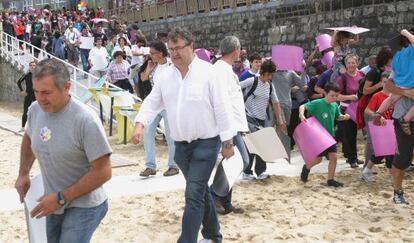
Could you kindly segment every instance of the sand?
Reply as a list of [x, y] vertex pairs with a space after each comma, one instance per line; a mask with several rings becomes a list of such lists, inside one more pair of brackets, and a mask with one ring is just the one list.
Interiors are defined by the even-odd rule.
[[[384, 166], [380, 165], [377, 170], [376, 182], [367, 184], [359, 179], [361, 169], [339, 172], [336, 178], [346, 184], [344, 188], [326, 188], [326, 174], [310, 174], [309, 182], [305, 185], [296, 177], [272, 176], [268, 181], [238, 182], [234, 189], [234, 203], [244, 208], [246, 212], [240, 215], [232, 214], [219, 217], [225, 242], [414, 242], [413, 211], [410, 205], [393, 205], [392, 200], [392, 190], [389, 173]], [[175, 242], [180, 233], [182, 215], [184, 203], [182, 190], [143, 196], [130, 196], [109, 200], [110, 210], [93, 236], [92, 242]], [[12, 188], [18, 172], [20, 137], [11, 132], [0, 130], [0, 190]], [[8, 212], [0, 212], [0, 242], [28, 242], [23, 210]], [[131, 160], [138, 161], [139, 165], [113, 169], [113, 176], [135, 174], [144, 168], [143, 163], [144, 159], [142, 146], [130, 145], [118, 145], [115, 138], [110, 139], [115, 153], [121, 154]], [[405, 180], [407, 198], [414, 203], [414, 190], [410, 187], [414, 174], [408, 173]], [[0, 102], [0, 111], [6, 111], [10, 114], [19, 116], [19, 106]], [[165, 169], [166, 146], [158, 141], [159, 153], [163, 154], [160, 159], [160, 173]], [[35, 164], [31, 174], [37, 174], [40, 168]]]

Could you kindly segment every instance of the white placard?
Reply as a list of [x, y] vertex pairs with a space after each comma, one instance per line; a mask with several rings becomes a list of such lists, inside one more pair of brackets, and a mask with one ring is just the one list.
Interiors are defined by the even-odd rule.
[[80, 47], [82, 49], [89, 49], [89, 50], [93, 48], [94, 46], [94, 37], [85, 37], [81, 36], [80, 39], [81, 42]]
[[218, 195], [223, 197], [227, 195], [238, 178], [243, 170], [243, 160], [239, 151], [236, 146], [234, 149], [234, 155], [228, 159], [225, 159], [218, 165], [212, 186], [215, 193]]
[[36, 175], [31, 181], [31, 185], [28, 191], [24, 200], [27, 226], [28, 226], [29, 240], [30, 243], [42, 243], [47, 242], [46, 229], [46, 217], [42, 217], [38, 219], [30, 217], [30, 212], [38, 205], [37, 199], [44, 195], [43, 181], [41, 175]]
[[275, 162], [279, 159], [283, 158], [288, 159], [289, 157], [285, 149], [283, 144], [277, 134], [274, 128], [268, 127], [246, 135], [244, 138], [245, 143], [250, 153], [258, 155], [266, 162]]

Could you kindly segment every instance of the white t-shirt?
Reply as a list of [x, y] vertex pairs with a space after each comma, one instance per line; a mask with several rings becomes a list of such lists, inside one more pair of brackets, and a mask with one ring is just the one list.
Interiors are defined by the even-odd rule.
[[108, 65], [108, 53], [106, 49], [107, 48], [102, 47], [98, 48], [97, 47], [93, 47], [90, 52], [89, 55], [89, 59], [92, 64], [92, 66], [91, 70], [96, 71], [100, 71], [105, 70]]
[[[132, 65], [138, 64], [136, 65], [139, 67], [143, 64], [144, 60], [144, 56], [142, 55], [138, 56], [132, 55], [131, 64]], [[144, 54], [145, 47], [138, 47], [137, 45], [133, 45], [131, 49], [131, 53], [134, 52], [138, 53], [139, 54]]]

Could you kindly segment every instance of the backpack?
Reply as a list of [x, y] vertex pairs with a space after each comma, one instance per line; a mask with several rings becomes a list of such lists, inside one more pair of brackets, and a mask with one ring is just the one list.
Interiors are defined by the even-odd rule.
[[[247, 93], [245, 97], [244, 95], [244, 101], [246, 102], [248, 98], [252, 95], [257, 87], [259, 81], [257, 75], [256, 77], [255, 75], [253, 84], [251, 88]], [[273, 84], [270, 84], [269, 97], [269, 102], [271, 102], [272, 85]]]

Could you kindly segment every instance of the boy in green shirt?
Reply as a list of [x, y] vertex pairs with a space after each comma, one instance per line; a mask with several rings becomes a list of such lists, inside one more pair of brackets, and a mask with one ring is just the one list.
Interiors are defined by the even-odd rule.
[[[325, 98], [317, 99], [300, 106], [299, 111], [299, 116], [302, 122], [306, 122], [306, 118], [304, 114], [306, 109], [310, 115], [315, 117], [321, 124], [333, 137], [335, 136], [334, 123], [335, 120], [347, 120], [351, 118], [348, 114], [342, 115], [340, 113], [339, 108], [336, 102], [339, 94], [340, 90], [337, 84], [329, 82], [325, 86], [326, 95]], [[334, 179], [337, 161], [337, 156], [336, 143], [323, 152], [313, 161], [303, 166], [301, 175], [301, 179], [303, 182], [307, 182], [309, 173], [311, 168], [321, 162], [323, 156], [328, 156], [329, 160], [328, 171], [328, 178], [327, 185], [334, 187], [340, 187], [344, 184], [335, 180]]]

